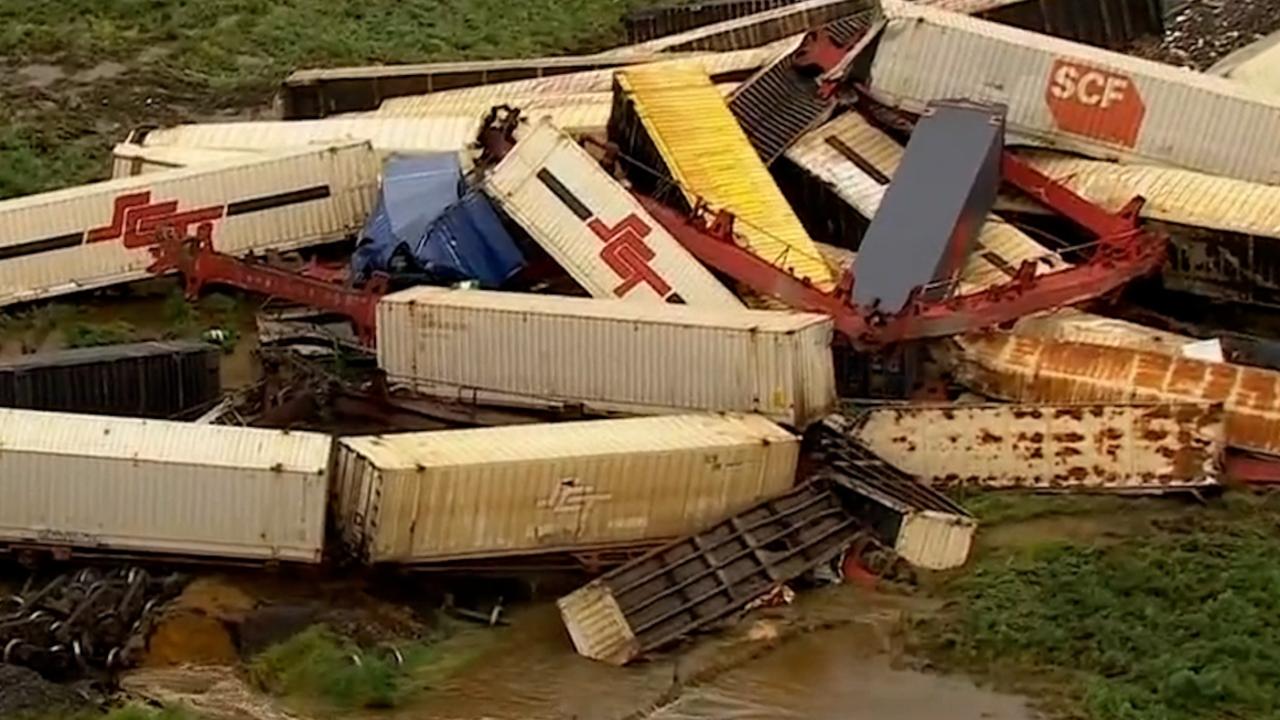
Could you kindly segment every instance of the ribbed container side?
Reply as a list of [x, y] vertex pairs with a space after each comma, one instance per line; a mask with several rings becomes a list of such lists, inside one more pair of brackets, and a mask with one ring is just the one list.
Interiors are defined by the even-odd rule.
[[[1080, 159], [1042, 152], [1023, 152], [1018, 155], [1035, 168], [1094, 203], [1114, 213], [1138, 195], [1146, 200], [1139, 212], [1142, 217], [1182, 225], [1275, 238], [1280, 238], [1280, 187], [1178, 169], [1140, 165], [1125, 165]], [[1046, 212], [1039, 206], [1026, 201], [1013, 203], [1012, 208], [1022, 211]]]
[[[343, 497], [357, 496], [356, 506], [364, 506], [365, 558], [376, 563], [416, 563], [464, 557], [490, 557], [630, 545], [684, 535], [792, 486], [799, 452], [798, 439], [760, 416], [685, 415], [348, 438], [340, 441], [346, 452], [359, 454], [376, 475], [374, 494], [362, 503], [357, 492], [339, 491]], [[336, 476], [338, 486], [366, 484], [363, 466], [350, 463], [354, 477]], [[356, 514], [347, 509], [343, 523], [355, 522]]]
[[427, 153], [460, 151], [475, 141], [479, 130], [480, 119], [472, 114], [461, 115], [437, 115], [427, 119], [399, 118], [377, 118], [236, 122], [181, 125], [151, 131], [141, 138], [141, 144], [148, 147], [186, 147], [208, 149], [256, 151], [301, 148], [313, 145], [367, 140], [377, 152]]
[[149, 250], [157, 223], [170, 222], [181, 231], [194, 232], [198, 222], [212, 222], [214, 247], [220, 252], [239, 255], [254, 251], [294, 249], [339, 240], [358, 231], [373, 206], [381, 165], [368, 143], [351, 143], [316, 149], [292, 151], [203, 166], [120, 179], [0, 202], [0, 306], [149, 278], [147, 268], [154, 260]]
[[241, 559], [319, 562], [323, 547], [330, 439], [319, 434], [16, 410], [0, 410], [0, 434], [5, 440], [0, 459], [0, 542], [65, 545], [90, 550], [110, 550]]
[[962, 566], [967, 559], [977, 527], [977, 522], [972, 519], [934, 511], [922, 511], [908, 514], [903, 517], [895, 549], [900, 557], [915, 566], [932, 570], [946, 570]]
[[334, 444], [329, 506], [333, 517], [341, 553], [344, 557], [367, 561], [366, 551], [372, 539], [374, 513], [382, 490], [378, 468], [362, 455], [340, 441]]
[[[427, 108], [436, 109], [448, 107], [471, 108], [482, 107], [486, 110], [494, 104], [548, 100], [560, 97], [589, 96], [594, 93], [612, 93], [614, 69], [567, 74], [401, 97], [385, 100], [379, 108], [378, 115], [414, 114], [416, 110]], [[701, 65], [717, 84], [727, 84], [736, 88], [737, 83], [782, 52], [795, 48], [799, 38], [788, 38], [759, 48], [689, 56], [681, 59]]]
[[557, 606], [577, 652], [585, 657], [616, 665], [622, 665], [640, 652], [639, 642], [632, 631], [622, 610], [607, 584], [600, 581], [594, 581], [557, 600]]
[[714, 208], [729, 210], [735, 215], [735, 232], [755, 254], [771, 262], [784, 264], [800, 277], [808, 279], [821, 289], [830, 289], [835, 283], [811, 240], [731, 112], [702, 69], [685, 63], [661, 63], [626, 69], [616, 74], [620, 88], [690, 204], [702, 197]]
[[1154, 492], [1217, 484], [1224, 445], [1222, 408], [1209, 403], [1187, 404], [1096, 404], [968, 405], [889, 407], [871, 411], [854, 435], [887, 462], [936, 487], [975, 486], [980, 488]]
[[1022, 402], [1219, 402], [1225, 407], [1226, 445], [1267, 454], [1280, 454], [1280, 374], [1272, 370], [1122, 349], [993, 334], [964, 336], [957, 371], [962, 382], [991, 397]]
[[[902, 160], [903, 148], [856, 113], [847, 113], [808, 133], [787, 151], [787, 158], [833, 188], [837, 195], [869, 219], [875, 215], [887, 187]], [[962, 273], [960, 291], [968, 292], [1008, 281], [1023, 261], [1038, 260], [1043, 271], [1062, 269], [1068, 265], [1050, 251], [999, 217], [991, 214], [979, 233], [976, 245]]]
[[[870, 68], [870, 88], [880, 99], [913, 111], [922, 111], [929, 101], [952, 98], [1006, 104], [1009, 132], [1102, 159], [1119, 159], [1171, 166], [1262, 183], [1280, 183], [1280, 97], [1257, 92], [1231, 81], [982, 20], [895, 0], [883, 3], [887, 21]], [[1232, 138], [1231, 142], [1206, 142], [1205, 138]]]
[[482, 182], [485, 192], [532, 236], [591, 296], [653, 303], [678, 302], [704, 307], [742, 308], [742, 303], [641, 207], [639, 203], [570, 138], [546, 122], [539, 122]]
[[806, 0], [794, 4], [712, 24], [638, 44], [619, 48], [611, 53], [623, 56], [676, 51], [711, 50], [723, 51], [759, 46], [802, 33], [828, 22], [869, 9], [874, 5], [867, 0]]
[[1013, 332], [1019, 336], [1131, 349], [1179, 356], [1188, 344], [1195, 342], [1193, 338], [1122, 320], [1082, 312], [1073, 308], [1065, 308], [1051, 312], [1024, 317], [1015, 324]]
[[738, 311], [554, 296], [419, 288], [386, 296], [378, 307], [378, 360], [390, 378], [430, 395], [543, 407], [579, 403], [604, 411], [652, 414], [684, 410], [758, 412], [792, 427], [803, 427], [828, 413], [834, 402], [834, 372], [830, 353], [831, 319], [813, 314], [742, 310]]
[[247, 153], [234, 151], [179, 147], [150, 147], [129, 143], [120, 143], [113, 148], [112, 159], [112, 178], [132, 177], [138, 175], [199, 165], [244, 159]]

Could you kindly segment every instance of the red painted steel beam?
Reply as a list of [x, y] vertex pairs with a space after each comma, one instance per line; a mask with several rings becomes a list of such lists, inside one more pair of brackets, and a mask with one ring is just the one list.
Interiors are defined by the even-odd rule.
[[363, 343], [372, 346], [375, 339], [377, 302], [386, 291], [387, 278], [378, 274], [362, 289], [354, 289], [220, 253], [213, 249], [210, 225], [201, 225], [194, 238], [182, 239], [170, 232], [158, 234], [161, 242], [152, 250], [157, 260], [147, 269], [157, 274], [176, 270], [183, 275], [188, 297], [196, 298], [205, 284], [223, 284], [312, 307], [349, 318]]

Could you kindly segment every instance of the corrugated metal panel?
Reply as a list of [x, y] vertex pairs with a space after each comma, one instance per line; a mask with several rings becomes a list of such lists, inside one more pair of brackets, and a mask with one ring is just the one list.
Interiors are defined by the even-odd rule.
[[799, 0], [704, 0], [694, 3], [678, 3], [634, 9], [626, 13], [623, 20], [628, 44], [635, 44], [719, 22], [733, 20], [753, 14], [793, 4]]
[[592, 296], [649, 302], [679, 302], [704, 307], [741, 308], [743, 304], [694, 258], [573, 140], [545, 121], [537, 123], [481, 182], [485, 192], [528, 232]]
[[998, 398], [1022, 402], [1219, 402], [1225, 407], [1226, 439], [1228, 446], [1270, 454], [1280, 454], [1280, 373], [1263, 369], [1091, 345], [1056, 342], [994, 334], [963, 337], [956, 370], [961, 381], [980, 392]]
[[[362, 558], [372, 562], [416, 563], [464, 557], [499, 556], [631, 545], [684, 535], [792, 486], [800, 447], [797, 438], [760, 416], [684, 415], [417, 433], [342, 439], [343, 451], [360, 455], [374, 470], [372, 490], [358, 504], [337, 509], [343, 523], [363, 524]], [[352, 480], [363, 487], [368, 483], [361, 469]], [[347, 478], [337, 475], [334, 482], [344, 484]]]
[[[392, 115], [402, 111], [424, 108], [438, 109], [448, 107], [481, 108], [486, 110], [494, 104], [527, 102], [594, 93], [612, 93], [614, 70], [600, 70], [451, 90], [389, 99], [381, 104], [378, 114]], [[799, 36], [780, 40], [761, 47], [729, 52], [694, 55], [682, 59], [702, 66], [717, 84], [733, 86], [781, 53], [798, 46]]]
[[851, 437], [853, 423], [843, 416], [832, 416], [824, 420], [817, 437], [815, 459], [820, 465], [819, 477], [826, 478], [842, 491], [851, 510], [881, 539], [894, 548], [901, 557], [916, 566], [936, 570], [943, 570], [961, 566], [966, 560], [978, 524], [969, 513], [949, 498], [888, 463], [859, 441]]
[[0, 541], [12, 543], [44, 543], [91, 549], [319, 563], [322, 551], [331, 439], [319, 434], [17, 410], [0, 410], [0, 436], [5, 439], [0, 461]]
[[293, 249], [338, 240], [357, 232], [373, 205], [381, 165], [367, 142], [257, 156], [249, 159], [120, 179], [0, 202], [0, 305], [27, 301], [151, 277], [146, 268], [155, 260], [149, 251], [157, 224], [170, 223], [180, 232], [193, 231], [201, 223], [212, 223], [214, 247], [221, 252], [240, 255], [253, 251]]
[[[956, 98], [1007, 104], [1009, 131], [1104, 159], [1139, 160], [1261, 182], [1280, 183], [1280, 98], [1260, 93], [1226, 80], [898, 0], [883, 3], [888, 23], [881, 35], [870, 70], [871, 89], [883, 100], [919, 112], [930, 100]], [[1233, 138], [1232, 142], [1204, 142], [1209, 137]]]
[[870, 0], [805, 0], [795, 4], [713, 24], [638, 44], [616, 49], [611, 54], [626, 57], [661, 52], [701, 50], [730, 50], [758, 46], [804, 32], [823, 24], [874, 7]]
[[191, 166], [244, 159], [247, 153], [233, 151], [179, 147], [147, 147], [127, 142], [118, 144], [112, 150], [112, 178], [130, 177], [147, 173], [181, 168]]
[[726, 619], [770, 591], [840, 554], [864, 532], [858, 519], [850, 514], [827, 483], [813, 482], [759, 504], [694, 534], [659, 548], [608, 573], [558, 601], [561, 614], [580, 655], [622, 666], [642, 653], [661, 648], [683, 636]]
[[597, 583], [591, 583], [557, 601], [561, 616], [577, 652], [585, 657], [616, 665], [622, 665], [641, 652], [639, 641], [627, 623], [625, 614], [607, 586]]
[[[1280, 238], [1280, 187], [1178, 169], [1141, 165], [1126, 165], [1068, 157], [1049, 152], [1025, 151], [1018, 155], [1041, 172], [1057, 180], [1092, 202], [1112, 211], [1118, 211], [1136, 195], [1146, 199], [1139, 212], [1142, 217], [1183, 225], [1276, 238]], [[1001, 201], [1004, 206], [1021, 211], [1045, 212], [1040, 207], [1028, 201]]]
[[[662, 63], [632, 68], [617, 74], [619, 95], [610, 124], [610, 137], [616, 139], [625, 135], [638, 142], [639, 128], [626, 126], [633, 112], [689, 204], [704, 198], [712, 207], [731, 211], [735, 216], [735, 232], [753, 252], [769, 261], [787, 266], [799, 277], [809, 279], [819, 288], [830, 289], [834, 284], [831, 274], [802, 226], [731, 113], [700, 67], [681, 63]], [[625, 149], [637, 142], [620, 142]]]
[[469, 113], [463, 116], [451, 115], [435, 115], [428, 119], [389, 118], [332, 119], [304, 121], [267, 121], [188, 124], [133, 134], [134, 141], [148, 147], [189, 147], [205, 149], [256, 151], [300, 148], [314, 145], [367, 140], [379, 153], [427, 153], [460, 151], [476, 141], [481, 118]]
[[1207, 71], [1212, 74], [1222, 75], [1236, 82], [1273, 95], [1280, 95], [1280, 32], [1273, 33], [1238, 52], [1242, 54], [1249, 53], [1249, 57], [1235, 58], [1228, 56]]
[[1133, 349], [1180, 356], [1188, 344], [1195, 342], [1193, 338], [1125, 321], [1087, 313], [1071, 308], [1063, 308], [1055, 311], [1021, 318], [1014, 326], [1014, 333], [1020, 336]]
[[819, 315], [765, 311], [737, 311], [593, 299], [420, 287], [384, 297], [378, 308], [378, 361], [389, 377], [430, 395], [539, 406], [581, 404], [600, 410], [648, 414], [686, 410], [757, 412], [794, 427], [802, 427], [828, 413], [834, 402], [834, 374], [830, 353], [831, 319]]
[[883, 459], [935, 486], [965, 486], [1051, 490], [1071, 489], [1152, 492], [1217, 484], [1224, 445], [1223, 408], [1202, 402], [1198, 404], [979, 405], [909, 406], [880, 408], [866, 413], [853, 435]]
[[0, 360], [0, 406], [41, 410], [162, 418], [174, 418], [212, 405], [221, 393], [219, 377], [221, 349], [204, 343], [185, 341], [159, 341], [46, 352]]
[[[787, 158], [831, 187], [839, 197], [867, 218], [874, 217], [887, 188], [902, 159], [904, 148], [856, 113], [846, 113], [802, 137], [786, 154]], [[976, 247], [962, 273], [959, 291], [969, 292], [1007, 281], [1022, 262], [1036, 260], [1047, 271], [1065, 268], [1067, 264], [1056, 255], [996, 215], [990, 215], [979, 234]]]

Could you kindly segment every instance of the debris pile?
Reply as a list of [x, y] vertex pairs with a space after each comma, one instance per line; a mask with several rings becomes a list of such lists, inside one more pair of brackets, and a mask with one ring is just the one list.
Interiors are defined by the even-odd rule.
[[1150, 39], [1135, 43], [1128, 52], [1137, 56], [1203, 71], [1233, 52], [1261, 39], [1280, 28], [1280, 6], [1269, 0], [1192, 0], [1181, 7], [1167, 20], [1164, 36], [1158, 41]]
[[[1079, 22], [1053, 2], [807, 0], [794, 4], [738, 1], [651, 13], [645, 42], [590, 56], [298, 72], [283, 84], [282, 120], [138, 130], [117, 148], [114, 180], [1, 204], [0, 245], [0, 306], [179, 274], [191, 299], [212, 283], [274, 299], [259, 316], [263, 371], [258, 383], [220, 404], [199, 378], [162, 378], [190, 393], [199, 423], [4, 409], [0, 496], [32, 499], [0, 506], [0, 548], [23, 553], [177, 556], [209, 562], [416, 571], [527, 567], [566, 558], [606, 572], [559, 603], [576, 647], [585, 655], [620, 665], [762, 604], [784, 602], [808, 579], [868, 578], [962, 567], [978, 530], [973, 517], [939, 488], [1141, 493], [1204, 492], [1230, 479], [1280, 478], [1280, 381], [1272, 332], [1212, 318], [1159, 320], [1198, 299], [1265, 309], [1279, 307], [1280, 100], [1249, 86], [1081, 43], [1120, 44], [1120, 27], [1154, 29], [1149, 3], [1125, 4], [1150, 22], [1109, 26], [1104, 9]], [[129, 639], [155, 599], [177, 589], [138, 570], [68, 575], [9, 600], [5, 657], [52, 675], [131, 662]], [[1157, 54], [1202, 67], [1280, 16], [1261, 2], [1191, 6], [1176, 17]], [[180, 604], [161, 621], [149, 650], [158, 666], [192, 655], [226, 661], [236, 650], [216, 615]], [[129, 389], [158, 379], [124, 370], [86, 381]], [[105, 412], [86, 401], [57, 410]]]

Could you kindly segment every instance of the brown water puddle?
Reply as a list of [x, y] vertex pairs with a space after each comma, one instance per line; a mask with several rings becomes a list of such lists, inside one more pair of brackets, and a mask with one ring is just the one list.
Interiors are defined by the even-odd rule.
[[553, 606], [535, 606], [516, 615], [487, 652], [394, 716], [405, 719], [496, 720], [588, 719], [593, 720], [738, 720], [801, 718], [853, 720], [891, 717], [912, 720], [1031, 720], [1036, 717], [1022, 698], [989, 692], [962, 678], [945, 677], [894, 667], [896, 632], [904, 615], [932, 605], [927, 601], [862, 594], [846, 586], [805, 593], [794, 606], [758, 613], [722, 632], [708, 635], [671, 653], [621, 669], [576, 656]]

